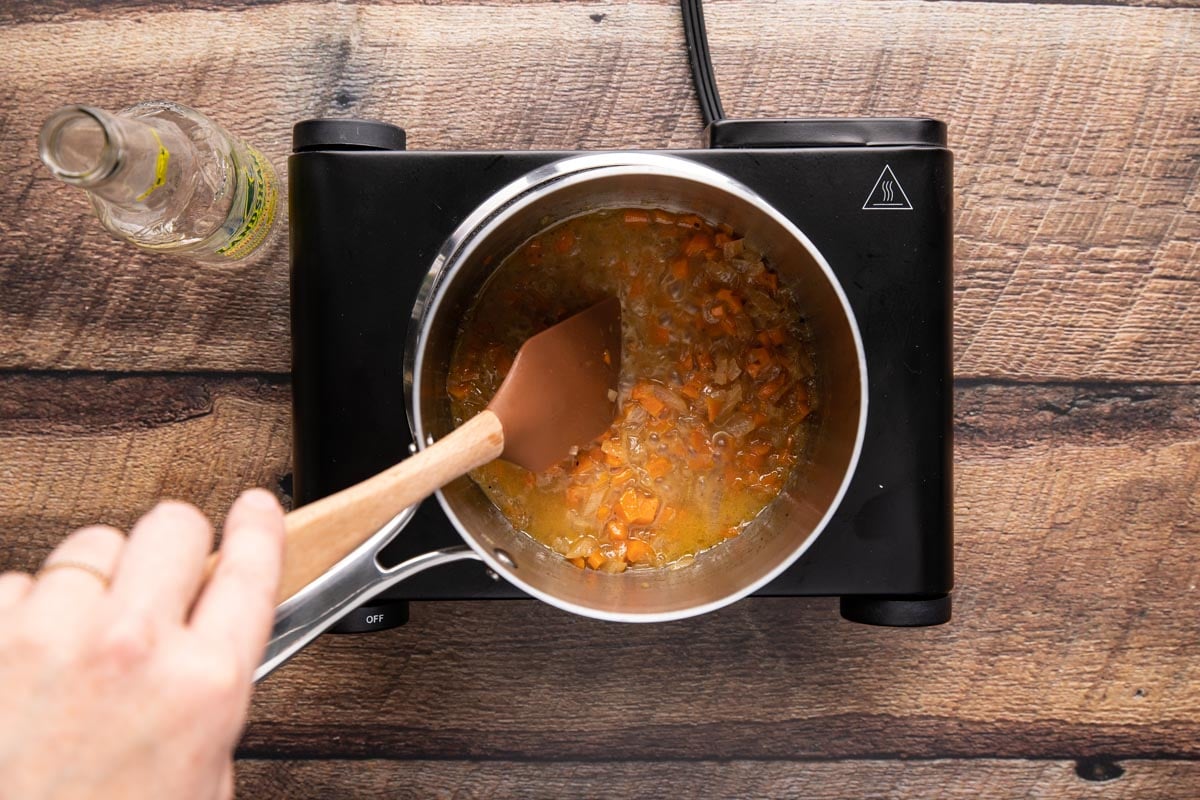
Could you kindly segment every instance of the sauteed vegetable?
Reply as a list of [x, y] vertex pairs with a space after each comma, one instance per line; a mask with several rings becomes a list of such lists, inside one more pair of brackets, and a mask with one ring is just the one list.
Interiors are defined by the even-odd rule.
[[546, 472], [536, 474], [498, 460], [471, 475], [511, 523], [581, 567], [619, 573], [629, 567], [683, 566], [699, 552], [737, 534], [780, 493], [804, 449], [817, 403], [810, 337], [795, 293], [747, 242], [726, 225], [715, 226], [695, 215], [634, 208], [591, 212], [556, 224], [525, 242], [502, 262], [463, 321], [450, 366], [448, 389], [456, 425], [481, 411], [502, 381], [520, 344], [528, 337], [609, 294], [621, 297], [623, 316], [623, 347], [617, 418], [606, 435]]

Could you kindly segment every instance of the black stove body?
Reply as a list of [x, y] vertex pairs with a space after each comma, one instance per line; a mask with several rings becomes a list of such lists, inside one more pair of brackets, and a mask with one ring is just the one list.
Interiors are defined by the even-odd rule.
[[[920, 119], [720, 121], [706, 130], [706, 149], [665, 152], [713, 167], [748, 186], [797, 224], [830, 263], [856, 315], [866, 352], [869, 396], [866, 433], [860, 460], [843, 502], [817, 541], [791, 568], [755, 594], [762, 596], [839, 596], [843, 617], [863, 623], [900, 626], [937, 624], [949, 620], [952, 581], [951, 381], [952, 161], [942, 122]], [[526, 173], [573, 152], [458, 152], [406, 151], [403, 130], [381, 123], [324, 119], [297, 124], [289, 174], [294, 410], [294, 497], [298, 506], [356, 483], [409, 455], [410, 441], [402, 365], [415, 294], [440, 246], [465, 217], [494, 192]], [[384, 629], [407, 620], [407, 600], [515, 598], [526, 596], [476, 562], [459, 562], [417, 575], [345, 619], [336, 630], [354, 632]], [[432, 497], [382, 554], [389, 563], [462, 541]]]

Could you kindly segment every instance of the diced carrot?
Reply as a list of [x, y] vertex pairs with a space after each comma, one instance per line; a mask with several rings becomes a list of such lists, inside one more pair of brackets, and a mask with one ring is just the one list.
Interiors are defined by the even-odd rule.
[[772, 449], [769, 444], [761, 443], [747, 445], [738, 455], [737, 462], [743, 469], [761, 472], [767, 463], [768, 457]]
[[586, 559], [587, 564], [594, 569], [599, 569], [608, 559], [598, 550], [594, 550]]
[[757, 393], [760, 398], [767, 400], [773, 399], [781, 392], [786, 383], [786, 375], [781, 374], [773, 380], [759, 388]]
[[660, 210], [655, 210], [653, 213], [654, 222], [660, 224], [674, 225], [676, 222], [676, 216], [670, 213]]
[[766, 462], [766, 455], [753, 452], [744, 452], [738, 455], [737, 460], [738, 465], [747, 470], [761, 470]]
[[618, 541], [628, 539], [628, 529], [625, 523], [619, 520], [610, 520], [605, 527], [605, 531], [611, 540]]
[[650, 215], [646, 210], [634, 209], [624, 211], [624, 222], [628, 224], [644, 224], [650, 222]]
[[582, 557], [576, 557], [569, 559], [569, 562], [575, 566], [581, 569], [585, 568], [585, 559]]
[[806, 403], [798, 403], [796, 411], [796, 421], [801, 421], [807, 418], [811, 413], [811, 407]]
[[667, 417], [651, 419], [645, 424], [645, 428], [648, 433], [654, 433], [663, 434], [669, 431], [674, 424], [669, 416]]
[[638, 403], [652, 415], [656, 417], [660, 416], [663, 411], [666, 407], [665, 403], [656, 396], [648, 384], [642, 383], [637, 383], [631, 391], [631, 399]]
[[680, 358], [677, 363], [678, 370], [681, 375], [688, 373], [692, 370], [694, 362], [690, 352], [685, 352]]
[[697, 356], [697, 361], [700, 367], [706, 370], [713, 370], [715, 367], [715, 363], [711, 354], [705, 350], [701, 350]]
[[728, 233], [721, 231], [716, 233], [713, 240], [716, 246], [720, 247], [732, 240], [732, 237]]
[[660, 504], [658, 498], [652, 496], [642, 498], [638, 516], [633, 522], [643, 524], [652, 524], [657, 514]]
[[664, 476], [672, 470], [672, 465], [670, 460], [662, 456], [656, 456], [649, 459], [646, 464], [646, 469], [652, 478], [656, 479]]
[[711, 452], [708, 438], [699, 429], [692, 429], [688, 436], [688, 442], [692, 449], [698, 453], [707, 453]]
[[724, 407], [724, 403], [720, 400], [710, 396], [705, 398], [705, 402], [708, 420], [710, 423], [714, 423]]
[[666, 407], [664, 403], [652, 394], [646, 393], [639, 401], [646, 410], [654, 416], [657, 417], [664, 411]]
[[605, 364], [611, 366], [612, 364], [612, 358], [611, 354], [609, 350], [605, 349], [602, 354], [602, 358]]
[[667, 345], [670, 341], [670, 333], [668, 329], [660, 325], [653, 325], [651, 329], [650, 337], [653, 343], [660, 345]]
[[755, 427], [762, 427], [769, 419], [767, 415], [761, 412], [755, 411], [751, 417]]
[[726, 310], [724, 306], [720, 304], [715, 304], [709, 308], [709, 312], [713, 317], [719, 319], [725, 316]]
[[560, 254], [567, 254], [575, 245], [578, 238], [574, 231], [567, 229], [563, 229], [555, 240], [555, 249]]
[[627, 489], [622, 495], [619, 501], [617, 513], [619, 518], [628, 523], [635, 524], [649, 524], [653, 522], [659, 506], [659, 500], [654, 497], [646, 497], [641, 495], [633, 489]]
[[689, 265], [687, 259], [683, 258], [679, 258], [672, 262], [670, 268], [673, 276], [679, 280], [687, 280], [689, 273]]
[[757, 276], [759, 281], [773, 293], [777, 291], [779, 286], [777, 273], [769, 270], [765, 270]]
[[598, 507], [596, 515], [599, 522], [603, 522], [608, 519], [612, 512], [611, 506], [602, 504]]
[[688, 256], [693, 256], [712, 248], [712, 239], [706, 234], [702, 232], [698, 232], [685, 243], [683, 253]]
[[693, 377], [680, 387], [680, 392], [686, 397], [693, 400], [697, 399], [701, 396], [703, 385], [699, 378]]
[[634, 489], [627, 489], [619, 499], [617, 507], [617, 514], [620, 519], [627, 523], [632, 522], [638, 517], [640, 511], [641, 499], [638, 494]]
[[632, 539], [626, 544], [625, 555], [625, 559], [631, 563], [642, 563], [651, 561], [654, 556], [654, 550], [646, 543], [637, 539]]
[[785, 331], [780, 327], [774, 327], [766, 331], [771, 343], [775, 345], [782, 345], [786, 339]]
[[461, 400], [468, 396], [470, 392], [470, 386], [466, 384], [457, 384], [452, 386], [448, 387], [448, 392], [455, 400]]
[[733, 313], [740, 313], [743, 309], [743, 302], [730, 289], [721, 289], [716, 292], [716, 298], [726, 304]]
[[577, 455], [575, 463], [571, 471], [573, 475], [579, 475], [591, 471], [596, 464], [596, 462], [589, 450], [583, 450]]

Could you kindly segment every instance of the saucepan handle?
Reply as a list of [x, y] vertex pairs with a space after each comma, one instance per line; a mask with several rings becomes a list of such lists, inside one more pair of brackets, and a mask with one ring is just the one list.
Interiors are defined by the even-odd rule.
[[363, 543], [324, 574], [279, 605], [276, 610], [274, 626], [263, 659], [254, 674], [255, 682], [260, 681], [352, 610], [396, 584], [428, 568], [464, 559], [478, 559], [477, 554], [466, 545], [441, 549], [422, 554], [389, 568], [380, 567], [378, 553], [409, 523], [417, 508], [413, 506], [395, 517]]

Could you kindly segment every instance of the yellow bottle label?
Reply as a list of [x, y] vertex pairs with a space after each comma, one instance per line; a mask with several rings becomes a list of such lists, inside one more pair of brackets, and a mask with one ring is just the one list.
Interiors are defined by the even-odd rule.
[[170, 153], [162, 142], [157, 131], [151, 128], [151, 132], [158, 145], [155, 168], [155, 174], [153, 182], [146, 190], [135, 198], [138, 201], [142, 201], [158, 188], [164, 185], [170, 158]]
[[248, 255], [263, 243], [273, 224], [279, 195], [273, 177], [273, 170], [268, 161], [255, 149], [248, 146], [245, 149], [249, 156], [249, 163], [244, 166], [244, 177], [248, 185], [245, 208], [241, 223], [226, 245], [218, 249], [217, 253], [231, 260], [238, 260]]

